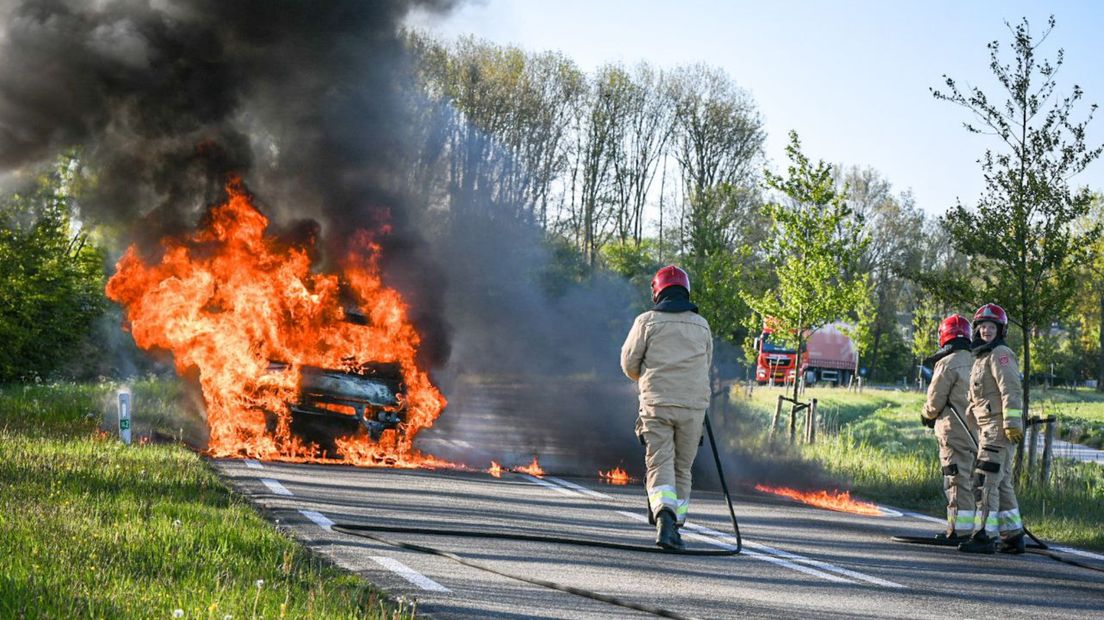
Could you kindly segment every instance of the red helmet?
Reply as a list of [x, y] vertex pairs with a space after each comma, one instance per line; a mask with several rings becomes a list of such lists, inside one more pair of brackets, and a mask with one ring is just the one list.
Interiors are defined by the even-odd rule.
[[942, 347], [952, 340], [960, 337], [969, 339], [971, 326], [968, 320], [963, 315], [955, 314], [945, 318], [940, 324], [939, 333], [939, 345]]
[[677, 266], [669, 265], [658, 270], [652, 280], [651, 286], [653, 302], [657, 300], [660, 293], [668, 287], [678, 285], [690, 292], [690, 283], [688, 274]]
[[991, 321], [1002, 327], [1006, 326], [1008, 322], [1007, 315], [1004, 309], [994, 303], [989, 303], [982, 306], [975, 312], [974, 319], [975, 324], [984, 321]]

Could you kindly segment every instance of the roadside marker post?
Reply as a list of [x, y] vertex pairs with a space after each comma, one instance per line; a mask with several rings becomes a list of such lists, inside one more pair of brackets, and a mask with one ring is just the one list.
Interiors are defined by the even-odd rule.
[[118, 395], [118, 419], [119, 435], [124, 444], [131, 445], [131, 395], [127, 392], [120, 392]]

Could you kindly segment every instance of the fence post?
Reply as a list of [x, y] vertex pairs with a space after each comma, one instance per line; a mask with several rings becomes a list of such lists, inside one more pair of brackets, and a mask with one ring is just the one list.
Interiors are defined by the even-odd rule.
[[795, 443], [796, 435], [796, 416], [798, 407], [797, 402], [792, 402], [791, 404], [789, 424], [789, 441], [791, 445]]
[[768, 441], [773, 442], [782, 407], [783, 398], [782, 394], [777, 396], [776, 407], [772, 419], [771, 425], [770, 427]]
[[1040, 475], [1040, 481], [1045, 486], [1049, 485], [1052, 461], [1052, 444], [1053, 436], [1057, 430], [1058, 420], [1056, 418], [1046, 422], [1046, 430]]
[[1033, 423], [1029, 419], [1028, 440], [1028, 449], [1027, 468], [1029, 472], [1034, 468], [1035, 463], [1038, 439], [1039, 427], [1039, 423]]
[[807, 443], [814, 444], [816, 439], [817, 409], [817, 399], [813, 398], [808, 409], [806, 435]]

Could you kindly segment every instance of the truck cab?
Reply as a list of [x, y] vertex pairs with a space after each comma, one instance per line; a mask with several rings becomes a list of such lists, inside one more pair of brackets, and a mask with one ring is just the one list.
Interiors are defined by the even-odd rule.
[[772, 330], [766, 328], [754, 342], [756, 353], [756, 380], [759, 385], [792, 382], [796, 376], [796, 350], [771, 341]]

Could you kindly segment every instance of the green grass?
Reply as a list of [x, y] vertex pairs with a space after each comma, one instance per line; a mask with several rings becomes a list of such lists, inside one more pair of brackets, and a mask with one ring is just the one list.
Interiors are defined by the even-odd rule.
[[[313, 556], [258, 515], [243, 497], [230, 492], [197, 454], [173, 442], [125, 446], [112, 436], [99, 433], [104, 408], [115, 393], [115, 385], [48, 385], [0, 388], [0, 563], [0, 618], [172, 618], [179, 609], [185, 618], [412, 618], [413, 606], [396, 607], [362, 580]], [[176, 383], [150, 380], [133, 385], [135, 405], [153, 425], [172, 424], [161, 432], [177, 432], [180, 388]]]
[[[945, 509], [936, 443], [933, 433], [919, 424], [919, 413], [925, 398], [921, 393], [868, 389], [861, 394], [828, 388], [813, 388], [806, 391], [803, 399], [817, 398], [822, 425], [815, 445], [786, 446], [788, 432], [781, 423], [774, 449], [780, 459], [798, 458], [814, 462], [832, 478], [864, 498], [941, 517]], [[1039, 537], [1087, 548], [1104, 549], [1104, 467], [1091, 463], [1077, 463], [1056, 458], [1050, 485], [1044, 486], [1026, 478], [1017, 487], [1018, 497], [1030, 529]], [[750, 418], [758, 422], [762, 442], [780, 389], [757, 388], [749, 401], [734, 397], [734, 404], [743, 406]], [[798, 438], [803, 437], [803, 427], [799, 419]], [[784, 407], [782, 417], [788, 421], [788, 408]]]

